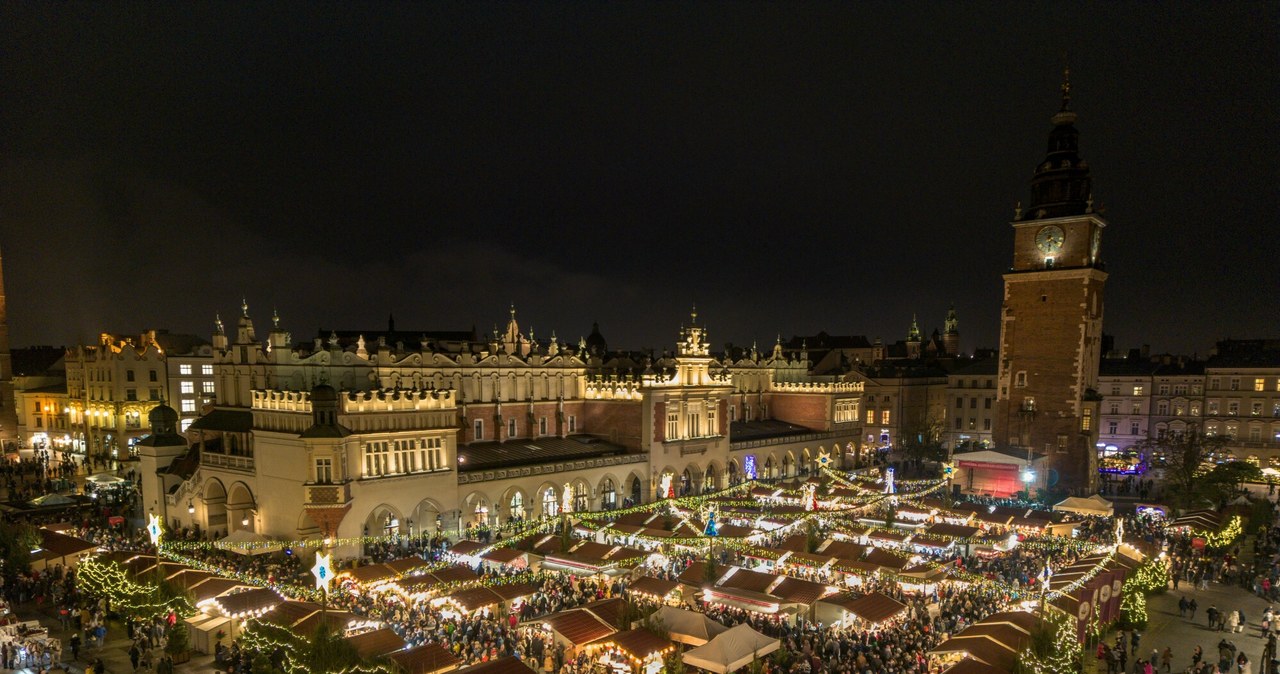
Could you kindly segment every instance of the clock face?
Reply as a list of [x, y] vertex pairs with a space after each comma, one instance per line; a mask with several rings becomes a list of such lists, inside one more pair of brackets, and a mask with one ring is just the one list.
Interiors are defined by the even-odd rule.
[[1038, 232], [1035, 239], [1037, 247], [1044, 253], [1051, 254], [1056, 252], [1061, 249], [1065, 236], [1063, 231], [1059, 226], [1051, 225], [1043, 228]]
[[1091, 259], [1097, 260], [1100, 247], [1100, 229], [1095, 228], [1092, 235], [1090, 251], [1091, 251]]

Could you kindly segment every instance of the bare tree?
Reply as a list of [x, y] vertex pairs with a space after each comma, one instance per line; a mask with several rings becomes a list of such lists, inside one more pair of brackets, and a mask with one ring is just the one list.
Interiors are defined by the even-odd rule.
[[1193, 426], [1183, 433], [1169, 433], [1159, 437], [1146, 439], [1136, 446], [1151, 460], [1157, 457], [1163, 457], [1168, 486], [1174, 490], [1181, 505], [1185, 506], [1193, 503], [1197, 493], [1198, 477], [1205, 463], [1211, 460], [1212, 456], [1223, 449], [1229, 440], [1226, 436], [1207, 435], [1201, 432], [1199, 427]]

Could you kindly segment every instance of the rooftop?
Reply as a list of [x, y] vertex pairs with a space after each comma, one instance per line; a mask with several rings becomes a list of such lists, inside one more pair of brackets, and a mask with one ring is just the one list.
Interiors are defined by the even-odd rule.
[[550, 437], [531, 440], [519, 440], [508, 442], [484, 442], [458, 447], [458, 467], [460, 472], [545, 463], [560, 460], [627, 454], [627, 448], [590, 435], [577, 435], [564, 438]]

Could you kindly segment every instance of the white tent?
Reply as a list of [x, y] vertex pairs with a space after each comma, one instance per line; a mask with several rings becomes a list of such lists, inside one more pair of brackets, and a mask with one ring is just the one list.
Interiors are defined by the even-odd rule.
[[111, 473], [103, 473], [93, 474], [85, 479], [86, 481], [99, 486], [114, 485], [126, 482], [125, 479]]
[[681, 656], [684, 664], [720, 674], [727, 674], [750, 664], [754, 659], [763, 657], [779, 648], [780, 643], [778, 639], [768, 637], [756, 631], [747, 624], [741, 624], [718, 635], [704, 645], [687, 651]]
[[261, 534], [244, 529], [238, 529], [217, 542], [219, 547], [240, 554], [251, 555], [264, 554], [279, 551], [284, 548], [279, 544], [267, 545], [272, 540]]
[[1088, 497], [1069, 497], [1053, 506], [1053, 511], [1062, 511], [1088, 515], [1112, 516], [1114, 512], [1113, 504], [1100, 496], [1096, 494]]
[[669, 632], [671, 640], [696, 646], [702, 646], [718, 635], [730, 629], [700, 612], [668, 606], [663, 606], [654, 614], [654, 618], [661, 621], [662, 626]]

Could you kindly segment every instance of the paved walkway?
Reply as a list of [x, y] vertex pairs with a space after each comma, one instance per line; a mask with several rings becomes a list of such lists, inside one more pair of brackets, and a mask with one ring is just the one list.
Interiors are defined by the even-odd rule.
[[[1210, 583], [1208, 590], [1192, 590], [1189, 583], [1181, 583], [1181, 589], [1168, 591], [1148, 598], [1148, 625], [1146, 630], [1140, 632], [1139, 657], [1148, 658], [1154, 648], [1162, 653], [1167, 646], [1172, 648], [1172, 672], [1183, 672], [1191, 663], [1191, 656], [1196, 644], [1201, 647], [1207, 659], [1217, 661], [1217, 645], [1223, 637], [1234, 643], [1250, 659], [1253, 673], [1260, 672], [1262, 654], [1266, 641], [1260, 636], [1262, 615], [1270, 603], [1237, 585]], [[1206, 610], [1215, 604], [1220, 611], [1243, 610], [1247, 625], [1243, 632], [1233, 634], [1209, 630]], [[1181, 596], [1196, 600], [1198, 605], [1195, 621], [1179, 616], [1178, 601]], [[1097, 671], [1095, 652], [1087, 652], [1085, 658], [1087, 671]], [[1131, 653], [1128, 660], [1130, 670], [1136, 656]], [[1115, 631], [1108, 635], [1108, 643], [1114, 643]]]
[[[70, 631], [62, 630], [54, 608], [48, 607], [37, 607], [33, 601], [17, 607], [16, 613], [22, 621], [39, 619], [44, 626], [48, 628], [51, 636], [61, 639], [64, 649], [65, 671], [74, 674], [80, 674], [94, 659], [101, 658], [108, 672], [112, 674], [130, 674], [134, 671], [128, 655], [130, 644], [123, 625], [115, 622], [109, 622], [107, 636], [102, 649], [82, 647], [79, 660], [72, 661], [69, 643]], [[196, 674], [211, 674], [216, 671], [212, 657], [193, 652], [191, 661], [174, 667], [176, 672]], [[34, 669], [11, 670], [0, 668], [0, 672], [16, 672], [20, 674], [38, 674]], [[151, 669], [138, 672], [155, 672]], [[60, 671], [55, 667], [54, 672]]]

